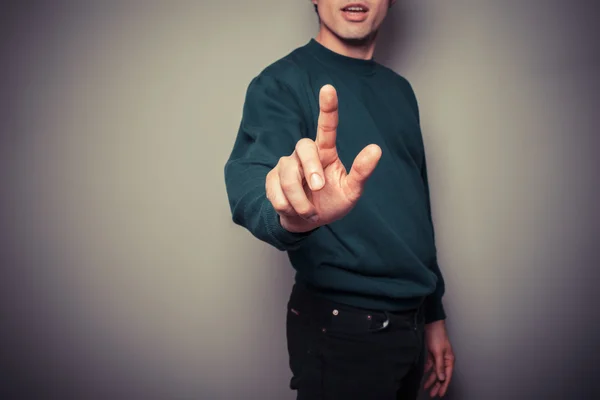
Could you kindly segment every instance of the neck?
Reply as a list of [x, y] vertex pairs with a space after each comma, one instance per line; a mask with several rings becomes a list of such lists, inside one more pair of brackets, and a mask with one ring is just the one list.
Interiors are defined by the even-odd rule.
[[341, 38], [335, 34], [322, 23], [320, 29], [315, 39], [319, 43], [330, 50], [345, 56], [354, 58], [368, 60], [372, 58], [374, 53], [376, 41], [377, 32], [375, 32], [366, 39], [356, 40], [346, 40]]

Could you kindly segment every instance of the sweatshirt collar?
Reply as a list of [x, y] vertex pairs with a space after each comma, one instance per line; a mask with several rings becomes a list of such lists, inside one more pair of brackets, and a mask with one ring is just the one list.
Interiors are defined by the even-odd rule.
[[371, 75], [375, 73], [377, 64], [373, 57], [367, 60], [346, 56], [333, 51], [319, 43], [313, 37], [305, 47], [313, 56], [322, 62], [335, 68], [348, 71], [362, 75]]

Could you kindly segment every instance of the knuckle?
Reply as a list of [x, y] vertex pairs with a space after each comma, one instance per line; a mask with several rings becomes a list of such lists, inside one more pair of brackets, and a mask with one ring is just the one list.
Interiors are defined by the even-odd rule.
[[279, 176], [287, 176], [295, 174], [298, 169], [298, 163], [296, 159], [289, 156], [285, 156], [287, 157], [283, 157], [280, 160]]
[[288, 178], [282, 178], [280, 182], [281, 187], [284, 192], [288, 192], [294, 189], [295, 185], [295, 182], [292, 180]]
[[296, 214], [291, 206], [287, 203], [278, 203], [277, 207], [274, 206], [276, 213], [282, 216], [292, 216], [296, 215]]
[[314, 143], [311, 139], [307, 138], [302, 138], [304, 139], [300, 139], [296, 144], [295, 148], [297, 151], [302, 149], [311, 147]]
[[276, 174], [278, 173], [277, 168], [278, 167], [275, 167], [267, 173], [265, 181], [265, 185], [267, 189], [272, 185]]
[[271, 172], [267, 174], [267, 176], [265, 180], [265, 189], [267, 197], [267, 198], [271, 198], [275, 195], [276, 195], [278, 191], [277, 192], [278, 187], [277, 186], [279, 183], [279, 178], [277, 172], [278, 171], [271, 171]]
[[290, 164], [291, 158], [290, 156], [281, 156], [277, 164], [279, 169], [284, 168], [288, 165]]
[[281, 215], [292, 217], [297, 215], [291, 206], [287, 205], [289, 206], [284, 207], [279, 213]]
[[296, 207], [296, 211], [298, 215], [304, 218], [308, 218], [314, 214], [311, 206], [307, 204], [303, 204]]
[[289, 205], [284, 201], [279, 198], [274, 198], [271, 202], [273, 206], [273, 207], [278, 213], [285, 212], [289, 211]]

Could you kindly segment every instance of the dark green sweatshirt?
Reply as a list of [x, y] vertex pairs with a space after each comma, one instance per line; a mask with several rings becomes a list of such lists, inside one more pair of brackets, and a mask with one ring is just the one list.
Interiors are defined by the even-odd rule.
[[[332, 51], [312, 39], [308, 43], [270, 65], [252, 80], [247, 90], [241, 123], [233, 149], [225, 167], [225, 182], [234, 222], [246, 228], [257, 238], [287, 252], [291, 263], [296, 271], [296, 282], [312, 287], [319, 294], [335, 301], [369, 309], [402, 310], [413, 308], [424, 302], [426, 322], [445, 319], [441, 298], [444, 292], [444, 282], [437, 263], [434, 231], [431, 216], [426, 164], [417, 103], [412, 87], [406, 79], [374, 61], [346, 57]], [[290, 155], [301, 138], [315, 139], [319, 109], [319, 91], [326, 84], [334, 85], [339, 103], [339, 124], [337, 132], [337, 148], [340, 159], [349, 171], [355, 156], [366, 146], [374, 142], [382, 148], [382, 157], [356, 206], [342, 219], [306, 233], [289, 233], [280, 224], [278, 215], [266, 197], [265, 186], [266, 175], [277, 163], [280, 157]]]

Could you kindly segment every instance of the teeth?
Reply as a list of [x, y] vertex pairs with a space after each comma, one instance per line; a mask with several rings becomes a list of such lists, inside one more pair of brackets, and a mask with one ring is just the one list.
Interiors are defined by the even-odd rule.
[[361, 7], [349, 7], [345, 9], [348, 11], [361, 12], [365, 10]]

